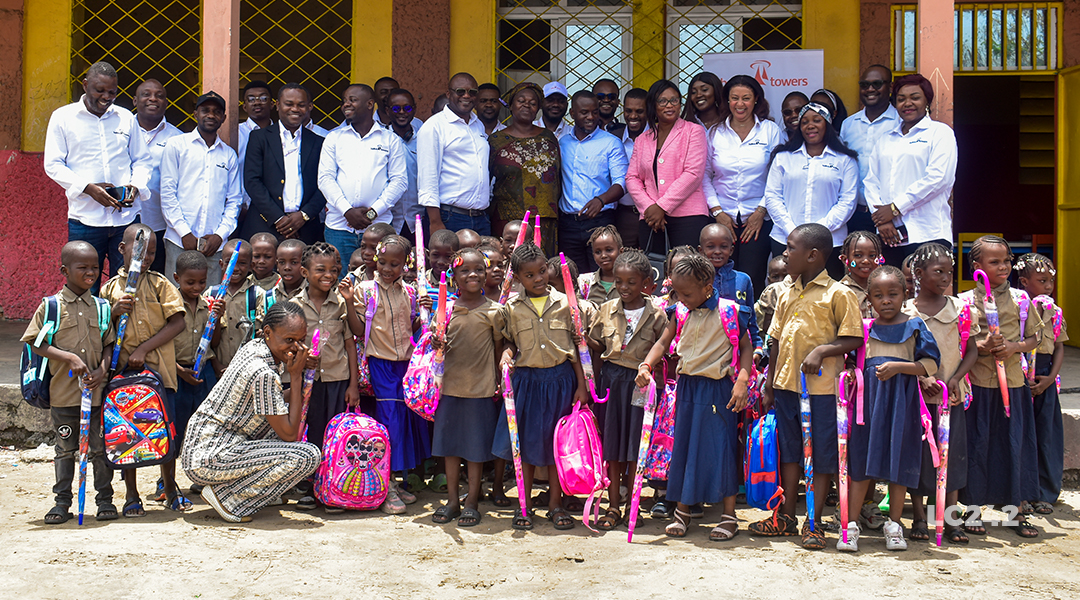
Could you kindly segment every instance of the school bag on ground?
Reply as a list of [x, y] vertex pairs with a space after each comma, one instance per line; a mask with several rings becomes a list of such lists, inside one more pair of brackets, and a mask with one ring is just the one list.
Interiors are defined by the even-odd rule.
[[[43, 342], [51, 345], [54, 335], [58, 329], [61, 315], [59, 294], [45, 298], [46, 311], [44, 321], [33, 345], [24, 342], [20, 358], [20, 377], [22, 398], [30, 405], [42, 409], [49, 409], [51, 405], [49, 387], [52, 376], [48, 366], [48, 359], [32, 352], [32, 347], [40, 347]], [[97, 306], [99, 331], [103, 337], [109, 330], [111, 318], [111, 307], [106, 300], [94, 297]]]
[[319, 502], [332, 507], [357, 510], [368, 510], [378, 508], [385, 500], [389, 489], [391, 448], [387, 429], [371, 417], [360, 413], [346, 412], [334, 416], [327, 425], [323, 445], [323, 457], [316, 474], [314, 493]]
[[143, 467], [160, 464], [171, 460], [178, 450], [175, 446], [175, 430], [172, 416], [169, 412], [164, 388], [158, 375], [147, 367], [140, 371], [126, 371], [115, 376], [109, 381], [104, 390], [102, 404], [105, 454], [109, 464], [114, 469]]
[[770, 411], [762, 417], [755, 419], [747, 435], [745, 458], [744, 464], [746, 499], [747, 504], [759, 509], [772, 511], [780, 504], [783, 492], [779, 485], [779, 474], [778, 470], [779, 456], [777, 441], [775, 412]]
[[588, 521], [591, 508], [595, 506], [593, 521], [598, 520], [600, 508], [599, 498], [610, 483], [607, 474], [607, 464], [603, 459], [602, 447], [595, 417], [589, 408], [581, 408], [576, 402], [572, 413], [560, 419], [556, 425], [554, 433], [554, 455], [559, 480], [563, 493], [571, 495], [586, 495], [587, 499], [583, 512], [583, 523], [590, 529], [595, 531]]

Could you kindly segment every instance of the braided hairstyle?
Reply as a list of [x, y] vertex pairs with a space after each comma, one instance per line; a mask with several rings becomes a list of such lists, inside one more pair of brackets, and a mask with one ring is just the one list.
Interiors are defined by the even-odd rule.
[[525, 264], [538, 260], [546, 262], [546, 257], [541, 249], [531, 240], [527, 240], [515, 248], [511, 256], [511, 266], [515, 272], [519, 272]]
[[625, 248], [622, 252], [616, 259], [613, 266], [613, 271], [622, 268], [628, 268], [638, 273], [646, 280], [651, 280], [655, 278], [655, 274], [653, 268], [644, 252], [639, 249], [633, 248]]
[[664, 265], [666, 273], [671, 274], [675, 263], [675, 258], [678, 256], [688, 256], [698, 254], [698, 252], [694, 247], [687, 245], [672, 247], [667, 253]]
[[875, 281], [891, 276], [896, 278], [900, 284], [902, 289], [906, 289], [904, 276], [902, 271], [897, 267], [890, 265], [881, 265], [874, 269], [869, 276], [867, 280], [867, 290], [869, 290]]
[[301, 320], [305, 320], [304, 310], [300, 305], [294, 302], [277, 302], [264, 314], [263, 323], [264, 328], [276, 329], [290, 320], [295, 317], [299, 317]]
[[478, 256], [485, 268], [485, 269], [491, 265], [491, 262], [485, 254], [477, 247], [465, 247], [454, 253], [451, 258], [449, 267], [447, 271], [447, 277], [451, 279], [454, 277], [454, 269], [463, 264], [465, 257], [473, 255]]
[[1026, 253], [1019, 258], [1014, 267], [1020, 277], [1031, 277], [1034, 273], [1047, 272], [1052, 276], [1056, 276], [1056, 269], [1051, 259], [1039, 253]]
[[878, 256], [882, 256], [882, 246], [879, 237], [875, 234], [868, 231], [860, 230], [849, 233], [842, 245], [841, 253], [846, 257], [850, 259], [855, 247], [860, 240], [869, 240], [873, 245]]
[[686, 276], [690, 277], [703, 286], [707, 285], [711, 286], [715, 275], [715, 269], [710, 261], [702, 254], [695, 252], [677, 263], [672, 269], [672, 275]]
[[334, 261], [339, 262], [340, 258], [338, 251], [335, 247], [328, 243], [320, 241], [307, 246], [304, 250], [302, 256], [301, 263], [304, 268], [310, 268], [310, 262], [313, 257], [318, 256], [325, 256], [332, 257]]
[[904, 261], [908, 265], [915, 283], [915, 291], [917, 296], [921, 286], [921, 278], [916, 274], [916, 270], [924, 270], [927, 264], [939, 258], [945, 258], [952, 264], [954, 256], [951, 250], [940, 244], [933, 242], [929, 242], [921, 245], [911, 254]]
[[381, 240], [376, 248], [376, 257], [382, 254], [391, 246], [397, 246], [401, 249], [405, 257], [405, 265], [402, 271], [406, 272], [414, 266], [414, 257], [412, 251], [412, 245], [407, 238], [394, 234], [386, 236]]
[[983, 250], [989, 245], [1001, 245], [1005, 247], [1010, 261], [1012, 261], [1014, 257], [1008, 242], [999, 236], [993, 235], [983, 235], [974, 241], [969, 252], [969, 260], [972, 271], [975, 269], [975, 263], [980, 262]]
[[615, 225], [605, 225], [594, 229], [593, 230], [587, 242], [591, 247], [596, 240], [606, 235], [612, 237], [615, 243], [616, 248], [622, 248], [623, 244], [623, 240]]

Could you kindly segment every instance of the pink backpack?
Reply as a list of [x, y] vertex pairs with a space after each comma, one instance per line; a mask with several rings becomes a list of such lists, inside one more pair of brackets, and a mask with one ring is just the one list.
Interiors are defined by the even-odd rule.
[[323, 459], [316, 474], [314, 492], [317, 499], [326, 506], [358, 510], [369, 510], [377, 508], [384, 502], [387, 495], [390, 478], [390, 443], [387, 429], [371, 417], [360, 413], [344, 412], [332, 418], [326, 429], [323, 447]]
[[572, 413], [560, 419], [556, 425], [554, 435], [554, 456], [559, 480], [563, 493], [571, 495], [588, 495], [583, 514], [583, 523], [591, 530], [596, 531], [589, 523], [590, 511], [595, 502], [594, 522], [599, 518], [600, 505], [599, 498], [610, 483], [607, 474], [607, 464], [603, 459], [602, 447], [595, 417], [589, 408], [580, 408], [576, 403]]
[[[441, 360], [436, 361], [436, 350], [430, 342], [435, 333], [432, 329], [426, 329], [421, 336], [410, 359], [403, 381], [403, 395], [405, 404], [412, 410], [428, 421], [434, 421], [434, 417], [440, 398], [444, 364]], [[447, 299], [445, 308], [447, 312], [447, 324], [453, 311], [454, 299]]]

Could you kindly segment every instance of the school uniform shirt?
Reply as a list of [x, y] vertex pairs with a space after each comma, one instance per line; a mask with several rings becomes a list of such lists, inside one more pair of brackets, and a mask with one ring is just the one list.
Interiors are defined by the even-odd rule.
[[[559, 203], [559, 210], [564, 213], [578, 214], [591, 199], [598, 196], [617, 184], [625, 189], [625, 181], [628, 163], [628, 158], [619, 139], [601, 128], [597, 128], [580, 141], [571, 127], [570, 134], [559, 137], [562, 191]], [[614, 210], [614, 204], [605, 204], [601, 210]]]
[[274, 303], [289, 301], [299, 295], [307, 286], [306, 281], [302, 281], [300, 285], [291, 292], [286, 291], [283, 281], [279, 279], [273, 287], [267, 294], [273, 294]]
[[809, 156], [805, 144], [792, 152], [780, 152], [775, 156], [769, 169], [763, 202], [774, 224], [770, 236], [776, 242], [786, 244], [788, 236], [797, 226], [806, 223], [818, 223], [831, 230], [834, 247], [841, 247], [848, 232], [847, 223], [855, 209], [855, 198], [859, 166], [854, 158], [837, 152], [827, 146], [818, 157]]
[[225, 242], [235, 229], [242, 200], [240, 185], [239, 166], [236, 152], [218, 137], [210, 147], [196, 130], [169, 140], [163, 152], [161, 167], [161, 208], [167, 227], [165, 239], [183, 248], [183, 237], [190, 234], [198, 238], [215, 233]]
[[[85, 94], [77, 101], [59, 108], [52, 113], [47, 128], [44, 149], [44, 170], [49, 177], [64, 189], [68, 204], [67, 218], [91, 227], [116, 227], [130, 224], [140, 212], [141, 201], [150, 197], [148, 186], [152, 169], [151, 158], [138, 132], [139, 128], [133, 112], [111, 105], [100, 118], [88, 111], [84, 105]], [[116, 186], [131, 185], [138, 189], [139, 199], [129, 208], [118, 211], [111, 207], [103, 206], [82, 191], [91, 183], [106, 183]]]
[[[104, 349], [115, 341], [115, 331], [111, 324], [104, 336], [99, 328], [97, 303], [89, 290], [79, 295], [65, 285], [59, 293], [57, 329], [53, 335], [51, 345], [58, 349], [78, 355], [92, 372], [102, 365]], [[78, 378], [66, 376], [71, 366], [63, 361], [49, 360], [48, 368], [52, 376], [49, 387], [51, 407], [75, 407], [81, 405], [81, 391]], [[33, 344], [45, 323], [47, 306], [44, 300], [36, 310], [21, 339], [23, 343]], [[99, 385], [93, 392], [92, 402], [95, 407], [101, 404], [103, 385]]]
[[398, 136], [402, 141], [405, 149], [407, 188], [399, 200], [391, 209], [392, 217], [391, 223], [395, 231], [401, 231], [406, 224], [411, 232], [415, 227], [416, 216], [424, 213], [424, 209], [418, 204], [417, 177], [417, 136], [418, 126], [414, 126], [407, 138]]
[[[238, 326], [243, 322], [251, 322], [251, 332], [257, 331], [265, 313], [265, 293], [256, 285], [253, 277], [249, 275], [242, 283], [239, 289], [235, 292], [229, 292], [226, 286], [224, 313], [219, 327], [223, 327], [216, 351], [218, 362], [227, 367], [244, 341], [250, 337], [246, 325], [243, 330]], [[253, 296], [254, 306], [250, 306], [248, 288], [254, 288]], [[227, 286], [227, 281], [220, 284]], [[250, 314], [254, 312], [254, 320]]]
[[864, 191], [864, 182], [869, 169], [869, 159], [880, 138], [888, 131], [894, 128], [900, 120], [898, 113], [890, 103], [885, 111], [873, 122], [868, 119], [865, 108], [844, 120], [841, 127], [840, 136], [845, 145], [858, 153], [859, 177], [856, 195], [858, 205], [866, 206]]
[[421, 206], [438, 208], [443, 205], [452, 206], [463, 209], [484, 210], [490, 205], [491, 181], [489, 170], [489, 157], [490, 151], [484, 126], [474, 113], [469, 113], [467, 121], [456, 114], [447, 106], [440, 112], [432, 116], [417, 133], [417, 171], [418, 201]]
[[[176, 363], [188, 367], [193, 366], [196, 358], [198, 347], [210, 316], [209, 304], [204, 296], [200, 296], [197, 301], [195, 311], [191, 311], [185, 300], [185, 311], [184, 315], [185, 327], [174, 339], [174, 346]], [[204, 365], [208, 363], [214, 355], [213, 348], [208, 348], [204, 358]]]
[[[863, 326], [856, 296], [849, 288], [831, 279], [825, 269], [809, 282], [803, 283], [801, 275], [781, 291], [768, 335], [779, 343], [774, 375], [774, 388], [801, 393], [800, 373], [803, 359], [818, 346], [833, 342], [839, 337], [863, 338]], [[844, 366], [844, 356], [833, 356], [823, 359], [821, 376], [807, 375], [807, 384], [810, 395], [836, 395], [836, 379]]]
[[[519, 351], [514, 364], [519, 367], [540, 368], [549, 368], [557, 366], [568, 360], [576, 360], [576, 350], [571, 333], [572, 321], [567, 297], [549, 286], [543, 310], [539, 314], [528, 295], [521, 294], [511, 299], [502, 307], [503, 319], [502, 337], [515, 345]], [[587, 314], [582, 314], [583, 326], [588, 331]]]
[[[1019, 308], [1012, 298], [1010, 286], [1007, 281], [992, 289], [998, 312], [1000, 334], [1006, 340], [1018, 342], [1029, 337], [1040, 335], [1044, 326], [1038, 310], [1029, 309], [1024, 331], [1021, 336]], [[980, 354], [970, 373], [971, 384], [975, 386], [997, 389], [999, 385], [994, 356]], [[982, 283], [978, 283], [975, 289], [971, 312], [973, 325], [978, 324], [979, 329], [978, 336], [973, 332], [970, 339], [977, 341], [985, 340], [989, 333], [985, 313], [983, 309], [986, 292]], [[1021, 354], [1015, 353], [1004, 360], [1008, 388], [1026, 387], [1025, 377], [1021, 365]]]
[[396, 204], [407, 189], [406, 149], [398, 135], [375, 123], [365, 136], [352, 127], [335, 130], [328, 135], [323, 144], [319, 162], [318, 186], [327, 200], [326, 226], [331, 229], [354, 233], [362, 231], [351, 227], [344, 216], [349, 209], [360, 207], [374, 209], [377, 215], [373, 222], [390, 223], [392, 218], [391, 208]]
[[[680, 337], [676, 347], [679, 360], [677, 370], [680, 375], [700, 376], [718, 380], [732, 375], [735, 371], [732, 365], [733, 354], [738, 348], [733, 346], [724, 329], [718, 310], [720, 300], [714, 293], [700, 306], [690, 311], [682, 328]], [[746, 315], [740, 312], [738, 317], [740, 337], [746, 332]], [[673, 306], [669, 311], [674, 312]]]
[[[551, 131], [560, 142], [562, 138], [573, 133], [573, 125], [567, 123], [564, 119], [560, 119], [559, 123], [555, 130]], [[533, 125], [547, 129], [547, 127], [543, 120], [542, 114], [533, 123]]]
[[257, 286], [267, 293], [272, 292], [280, 280], [280, 276], [276, 273], [271, 273], [271, 274], [261, 279], [254, 279], [254, 274], [251, 275]]
[[790, 285], [790, 280], [770, 284], [765, 287], [754, 306], [756, 317], [760, 328], [767, 333], [769, 331], [779, 297], [785, 284]]
[[307, 324], [309, 342], [317, 329], [320, 333], [319, 343], [320, 366], [315, 375], [317, 380], [325, 382], [346, 381], [350, 376], [348, 358], [345, 353], [345, 336], [352, 338], [353, 333], [347, 323], [347, 311], [349, 307], [337, 292], [332, 289], [318, 311], [310, 298], [308, 286], [290, 301], [302, 307]]
[[[178, 289], [159, 273], [146, 270], [138, 279], [134, 299], [134, 307], [128, 318], [118, 363], [118, 369], [126, 364], [129, 356], [140, 345], [155, 335], [166, 325], [168, 318], [175, 314], [187, 312]], [[168, 341], [146, 354], [145, 364], [160, 375], [163, 384], [168, 390], [177, 391], [177, 382], [174, 340]], [[101, 297], [114, 305], [126, 295], [127, 267], [121, 267], [117, 275], [109, 280], [101, 289]], [[114, 319], [114, 326], [118, 321]]]
[[[934, 378], [946, 383], [956, 371], [963, 359], [963, 351], [960, 346], [960, 335], [958, 327], [959, 316], [964, 304], [958, 297], [946, 296], [946, 304], [936, 315], [927, 315], [918, 310], [913, 300], [907, 300], [901, 311], [910, 316], [921, 318], [937, 343], [940, 356], [940, 363], [935, 373], [928, 371]], [[924, 397], [927, 404], [941, 404], [943, 393], [931, 394], [924, 391]], [[970, 394], [970, 386], [966, 378], [960, 380], [959, 386], [962, 398]], [[974, 340], [980, 330], [978, 323], [972, 322], [970, 334]]]
[[[374, 278], [377, 293], [377, 303], [370, 329], [370, 338], [366, 340], [366, 350], [367, 356], [393, 361], [409, 360], [413, 352], [412, 336], [413, 332], [412, 324], [419, 311], [417, 305], [405, 288], [405, 283], [400, 279], [388, 284], [377, 272]], [[367, 297], [364, 293], [354, 293], [355, 307], [361, 323], [366, 326]], [[357, 286], [358, 291], [363, 289]]]
[[848, 273], [838, 282], [849, 288], [855, 295], [858, 302], [861, 318], [866, 319], [876, 318], [876, 314], [869, 300], [868, 291], [857, 283]]
[[664, 311], [651, 302], [646, 301], [640, 317], [627, 337], [629, 324], [621, 298], [616, 298], [600, 305], [588, 331], [590, 337], [606, 347], [600, 357], [604, 361], [634, 370], [643, 362], [648, 353], [667, 327], [668, 319]]
[[579, 276], [577, 285], [579, 290], [585, 290], [587, 300], [594, 303], [598, 306], [610, 300], [616, 299], [620, 297], [618, 292], [615, 288], [613, 281], [609, 282], [604, 282], [599, 278], [599, 271], [595, 272], [582, 274]]
[[1040, 339], [1039, 344], [1035, 350], [1036, 354], [1053, 355], [1056, 342], [1065, 342], [1069, 340], [1067, 332], [1067, 324], [1063, 316], [1061, 323], [1061, 331], [1059, 336], [1055, 341], [1053, 320], [1054, 316], [1054, 311], [1050, 309], [1041, 307], [1035, 307], [1034, 302], [1030, 310], [1036, 312], [1040, 317], [1043, 323], [1043, 328]]
[[932, 120], [928, 115], [910, 128], [907, 136], [901, 132], [902, 122], [898, 121], [892, 129], [882, 136], [869, 159], [870, 166], [864, 182], [864, 193], [870, 211], [894, 203], [901, 215], [892, 221], [897, 226], [906, 225], [910, 243], [920, 243], [938, 239], [952, 240], [952, 220], [949, 200], [955, 180], [957, 161], [957, 146], [953, 130], [948, 125]]
[[761, 121], [755, 116], [755, 125], [743, 140], [730, 126], [730, 118], [708, 131], [709, 149], [703, 187], [709, 209], [720, 207], [735, 220], [742, 214], [744, 223], [758, 206], [763, 206], [763, 198], [768, 170], [768, 160], [773, 149], [781, 143], [779, 127], [772, 121]]
[[161, 211], [160, 188], [160, 168], [162, 156], [167, 141], [184, 133], [163, 118], [154, 129], [148, 130], [138, 127], [139, 138], [144, 144], [150, 156], [152, 170], [148, 184], [149, 197], [142, 199], [140, 210], [140, 221], [156, 232], [166, 230], [166, 223]]
[[503, 327], [501, 305], [485, 297], [483, 305], [470, 310], [459, 302], [454, 304], [452, 315], [447, 325], [446, 338], [448, 344], [444, 357], [444, 367], [443, 394], [463, 398], [488, 398], [494, 396], [500, 377], [498, 359], [495, 355], [495, 341], [500, 340]]
[[880, 333], [871, 328], [866, 344], [866, 358], [881, 357], [887, 357], [921, 364], [927, 373], [933, 374], [938, 372], [940, 359], [940, 355], [937, 342], [923, 321], [918, 317], [912, 317], [907, 324], [911, 335], [900, 342], [884, 341]]

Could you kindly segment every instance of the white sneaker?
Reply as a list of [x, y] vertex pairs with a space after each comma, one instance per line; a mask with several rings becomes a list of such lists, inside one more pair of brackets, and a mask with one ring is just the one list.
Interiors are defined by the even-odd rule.
[[882, 528], [886, 520], [876, 503], [866, 503], [861, 507], [859, 518], [859, 522], [864, 526], [873, 530], [878, 530]]
[[903, 534], [903, 527], [898, 523], [890, 520], [885, 523], [883, 530], [886, 540], [886, 549], [894, 551], [901, 551], [906, 550], [908, 546]]
[[846, 531], [847, 533], [847, 542], [843, 542], [843, 534], [842, 531], [836, 545], [836, 550], [844, 552], [858, 552], [858, 541], [860, 530], [858, 523], [854, 521], [848, 523]]

